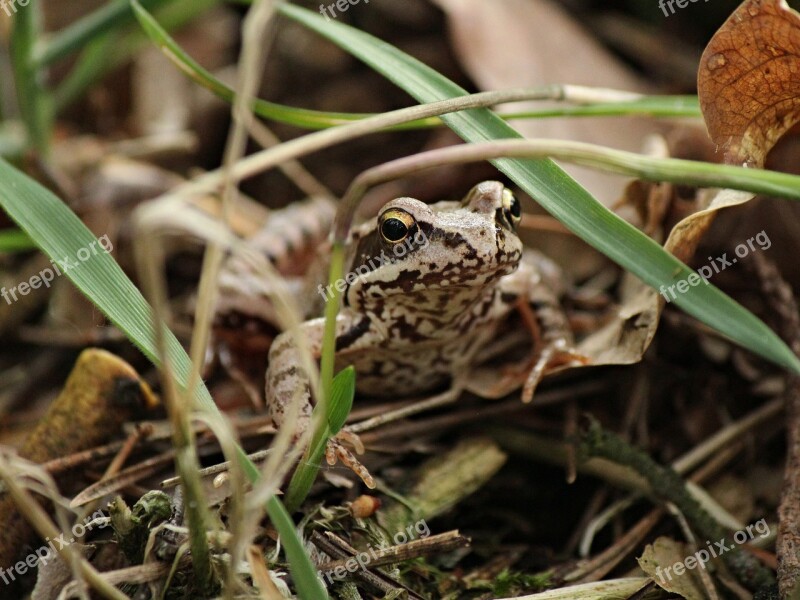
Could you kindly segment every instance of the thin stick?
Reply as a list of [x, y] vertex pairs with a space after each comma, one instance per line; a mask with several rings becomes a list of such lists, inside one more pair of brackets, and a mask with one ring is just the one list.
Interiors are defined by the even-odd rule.
[[[398, 125], [421, 119], [477, 108], [484, 108], [504, 103], [541, 100], [582, 102], [606, 92], [620, 100], [627, 92], [595, 89], [582, 86], [560, 85], [551, 85], [537, 88], [484, 92], [396, 110], [371, 117], [356, 122], [309, 134], [247, 157], [237, 163], [233, 170], [233, 176], [240, 181], [286, 162], [340, 143], [359, 138]], [[205, 174], [165, 195], [187, 196], [212, 191], [220, 185], [224, 176], [220, 169]], [[638, 99], [638, 94], [630, 94], [626, 99], [633, 100]]]
[[503, 158], [558, 159], [606, 172], [632, 176], [651, 181], [661, 181], [706, 187], [730, 188], [800, 200], [800, 177], [771, 171], [678, 159], [667, 159], [651, 157], [586, 143], [561, 140], [497, 140], [488, 142], [461, 145], [432, 150], [388, 162], [363, 172], [354, 180], [340, 204], [334, 233], [336, 240], [345, 240], [358, 204], [365, 193], [372, 186], [429, 168]]

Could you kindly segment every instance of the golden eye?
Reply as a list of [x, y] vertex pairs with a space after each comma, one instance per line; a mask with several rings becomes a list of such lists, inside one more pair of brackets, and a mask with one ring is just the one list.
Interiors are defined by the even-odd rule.
[[504, 188], [502, 193], [503, 209], [505, 215], [510, 224], [514, 227], [521, 221], [521, 205], [519, 201], [508, 188]]
[[410, 214], [402, 210], [396, 209], [389, 209], [379, 217], [380, 232], [384, 240], [393, 244], [404, 241], [416, 226], [416, 221]]

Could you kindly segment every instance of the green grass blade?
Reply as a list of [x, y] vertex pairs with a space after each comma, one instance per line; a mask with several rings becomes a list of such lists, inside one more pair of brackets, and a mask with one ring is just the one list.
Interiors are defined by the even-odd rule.
[[[117, 28], [134, 22], [129, 0], [115, 0], [105, 5], [77, 21], [55, 35], [52, 39], [42, 42], [36, 47], [35, 62], [38, 67], [45, 67], [83, 48], [97, 38], [105, 35]], [[159, 7], [173, 0], [142, 0], [142, 4], [148, 7]]]
[[697, 96], [646, 96], [634, 101], [613, 103], [601, 103], [571, 106], [570, 105], [516, 112], [508, 112], [498, 115], [505, 120], [518, 119], [560, 117], [583, 117], [645, 115], [657, 117], [693, 117], [702, 118]]
[[[33, 239], [37, 246], [55, 261], [69, 260], [72, 266], [63, 272], [89, 300], [115, 324], [155, 365], [160, 366], [150, 308], [143, 296], [109, 254], [101, 250], [91, 253], [92, 246], [97, 250], [97, 239], [71, 210], [49, 191], [0, 158], [0, 206]], [[280, 534], [298, 591], [303, 600], [327, 599], [327, 594], [308, 556], [289, 516], [279, 499], [274, 496], [267, 502], [267, 513]], [[167, 330], [165, 344], [169, 362], [175, 373], [178, 383], [185, 388], [191, 372], [191, 362], [187, 354], [172, 333]], [[213, 415], [220, 413], [202, 381], [194, 391], [194, 398], [201, 409]], [[259, 471], [242, 450], [238, 448], [243, 468], [252, 482], [258, 479]], [[85, 261], [77, 262], [87, 251], [92, 254]]]
[[[294, 523], [288, 510], [275, 494], [267, 500], [267, 511], [272, 522], [280, 534], [290, 566], [299, 597], [303, 600], [328, 600], [327, 592], [307, 554], [300, 538], [296, 531]], [[241, 447], [237, 446], [237, 454], [246, 476], [251, 483], [257, 482], [260, 476], [260, 472]]]
[[25, 232], [18, 229], [9, 229], [0, 231], [0, 252], [11, 253], [35, 249], [38, 248], [33, 241]]
[[339, 303], [339, 293], [335, 284], [343, 275], [345, 252], [343, 245], [335, 242], [331, 249], [331, 258], [329, 272], [331, 295], [327, 298], [325, 308], [325, 321], [320, 362], [320, 395], [313, 410], [311, 420], [312, 433], [310, 442], [290, 481], [286, 498], [286, 505], [289, 510], [296, 510], [306, 498], [317, 476], [328, 440], [341, 429], [351, 409], [355, 390], [355, 370], [349, 366], [334, 378], [336, 325], [336, 319]]
[[[126, 63], [146, 44], [151, 42], [138, 25], [123, 29], [122, 26], [136, 23], [132, 12], [128, 11], [129, 18], [121, 22], [107, 33], [98, 32], [89, 39], [68, 75], [60, 82], [54, 92], [54, 111], [58, 114], [82, 96], [89, 87], [101, 79], [104, 75]], [[157, 13], [164, 30], [178, 29], [210, 8], [218, 4], [219, 0], [172, 0], [158, 7]]]
[[[629, 102], [592, 104], [513, 112], [500, 116], [505, 119], [530, 119], [568, 116], [577, 117], [630, 115], [634, 114], [667, 117], [701, 117], [697, 96], [650, 96]], [[134, 11], [144, 31], [187, 76], [225, 101], [232, 103], [235, 95], [235, 91], [215, 77], [190, 57], [149, 12], [133, 2]], [[329, 128], [371, 117], [373, 113], [354, 113], [318, 111], [287, 106], [255, 98], [252, 108], [254, 113], [260, 117], [312, 130]], [[442, 126], [443, 122], [439, 117], [412, 122], [391, 128], [389, 130], [409, 130]]]
[[[167, 51], [166, 54], [187, 76], [225, 101], [232, 103], [235, 97], [235, 92], [205, 69], [187, 54], [148, 11], [143, 8], [137, 0], [131, 0], [130, 4], [133, 8], [136, 17], [147, 35], [160, 48]], [[260, 99], [255, 99], [252, 108], [255, 114], [261, 117], [305, 128], [320, 129], [363, 118], [364, 115], [341, 113], [329, 113], [291, 107], [270, 102]]]
[[42, 84], [42, 76], [33, 58], [35, 41], [42, 34], [40, 24], [41, 18], [39, 1], [33, 0], [29, 5], [16, 11], [13, 18], [10, 45], [10, 49], [19, 109], [27, 131], [28, 143], [42, 155], [48, 154], [52, 123], [51, 97]]
[[355, 387], [356, 375], [353, 366], [349, 366], [337, 374], [333, 381], [332, 387], [330, 407], [327, 417], [327, 423], [332, 435], [336, 434], [343, 428], [347, 418], [351, 411], [355, 392]]
[[[100, 250], [86, 261], [77, 263], [76, 257], [94, 244], [97, 249], [96, 239], [75, 214], [54, 195], [4, 161], [0, 159], [0, 205], [34, 241], [39, 248], [54, 260], [76, 265], [62, 271], [111, 321], [115, 323], [142, 352], [155, 364], [159, 365], [149, 305], [111, 256]], [[189, 381], [190, 365], [188, 357], [174, 336], [168, 334], [168, 350], [169, 358], [181, 382]], [[199, 386], [195, 393], [196, 399], [205, 409], [215, 405], [204, 386]]]
[[56, 114], [62, 111], [81, 96], [86, 89], [97, 79], [98, 74], [104, 72], [107, 64], [118, 49], [117, 45], [118, 41], [114, 33], [96, 37], [87, 43], [79, 58], [67, 76], [59, 84], [54, 93], [54, 103]]
[[312, 423], [319, 427], [313, 433], [311, 442], [303, 458], [292, 476], [285, 499], [287, 509], [291, 511], [296, 510], [306, 498], [316, 478], [321, 466], [322, 459], [326, 449], [328, 440], [341, 430], [352, 408], [355, 392], [355, 371], [353, 367], [349, 366], [337, 374], [333, 379], [331, 389], [331, 398], [329, 403], [316, 405], [313, 411], [327, 410], [327, 414], [318, 419], [312, 418]]
[[[535, 199], [552, 215], [582, 239], [655, 289], [686, 278], [694, 272], [651, 239], [604, 207], [551, 160], [501, 159], [491, 162]], [[384, 42], [356, 29], [335, 21], [328, 21], [311, 11], [284, 2], [279, 8], [281, 14], [310, 28], [355, 56], [421, 102], [429, 102], [464, 95], [464, 90], [429, 67]], [[795, 372], [800, 374], [800, 361], [772, 330], [754, 315], [712, 285], [704, 285], [679, 296], [674, 302], [688, 313], [747, 349]], [[448, 126], [467, 142], [522, 137], [489, 109], [475, 109], [442, 117]]]

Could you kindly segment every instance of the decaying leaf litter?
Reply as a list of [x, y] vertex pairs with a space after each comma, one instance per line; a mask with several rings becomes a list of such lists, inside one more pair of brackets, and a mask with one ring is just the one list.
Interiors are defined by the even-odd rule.
[[[263, 405], [265, 351], [286, 321], [286, 304], [264, 298], [278, 289], [300, 290], [295, 308], [320, 302], [307, 286], [316, 256], [331, 249], [322, 241], [334, 212], [299, 211], [282, 225], [280, 208], [314, 196], [320, 209], [344, 194], [360, 171], [395, 158], [456, 143], [446, 127], [363, 137], [247, 179], [238, 193], [223, 171], [205, 175], [213, 194], [192, 193], [202, 170], [305, 133], [289, 125], [240, 118], [225, 143], [230, 107], [204, 93], [151, 42], [133, 54], [131, 65], [79, 92], [78, 77], [54, 95], [63, 100], [52, 141], [35, 144], [38, 100], [19, 106], [34, 152], [14, 154], [18, 123], [10, 117], [2, 147], [11, 163], [50, 189], [89, 227], [82, 244], [48, 240], [37, 227], [48, 216], [34, 214], [42, 193], [3, 167], [5, 210], [47, 253], [9, 251], [3, 289], [17, 289], [13, 302], [0, 303], [0, 324], [15, 351], [6, 353], [2, 597], [792, 598], [799, 576], [796, 547], [796, 379], [668, 303], [704, 286], [677, 273], [661, 293], [626, 273], [525, 199], [524, 242], [547, 253], [562, 270], [563, 302], [586, 367], [545, 378], [530, 407], [521, 404], [518, 390], [531, 368], [530, 342], [518, 324], [500, 340], [510, 351], [469, 372], [458, 392], [442, 390], [426, 412], [407, 400], [357, 398], [348, 421], [367, 449], [358, 458], [376, 479], [377, 489], [368, 490], [346, 467], [323, 468], [307, 499], [291, 515], [329, 592], [320, 592], [298, 562], [273, 493], [287, 488], [300, 451], [289, 435], [277, 436]], [[695, 41], [698, 97], [708, 135], [701, 121], [616, 118], [515, 120], [514, 127], [528, 136], [577, 139], [660, 158], [682, 158], [792, 172], [800, 17], [781, 1], [748, 1], [737, 7], [692, 6], [669, 17], [669, 28], [656, 9], [639, 24], [650, 40], [677, 36], [671, 27], [687, 27]], [[410, 2], [406, 11], [389, 2], [353, 6], [334, 19], [393, 43], [470, 90], [541, 86], [558, 81], [595, 88], [554, 88], [530, 97], [579, 98], [597, 103], [677, 90], [648, 68], [647, 43], [637, 61], [618, 60], [598, 40], [619, 49], [631, 16], [606, 12], [588, 33], [575, 15], [544, 1]], [[608, 206], [764, 320], [796, 354], [792, 201], [656, 181], [670, 177], [642, 172], [641, 181], [626, 182], [564, 166]], [[291, 19], [291, 11], [278, 18], [265, 69], [251, 42], [268, 27], [270, 9], [253, 8], [245, 26], [238, 115], [247, 113], [247, 93], [287, 105], [372, 114], [411, 104], [389, 83]], [[139, 332], [91, 278], [103, 260], [116, 261], [155, 305], [194, 358], [203, 358], [202, 377], [227, 420], [220, 420], [202, 404], [191, 419], [187, 396], [172, 382], [192, 380], [181, 355], [158, 328]], [[392, 197], [459, 198], [476, 182], [504, 177], [488, 164], [449, 164], [371, 189], [358, 210], [368, 220]], [[216, 7], [176, 34], [174, 41], [229, 86], [242, 9]], [[276, 272], [235, 239], [256, 240], [264, 227], [317, 235], [322, 249], [300, 249]], [[262, 478], [247, 496], [233, 436], [263, 469]], [[73, 266], [44, 290], [32, 285], [38, 275], [69, 258], [57, 253], [70, 247]], [[566, 39], [575, 60], [548, 60], [553, 33]], [[254, 300], [260, 320], [218, 310], [220, 299], [235, 307]], [[111, 256], [90, 253], [90, 241], [107, 233], [114, 240]], [[198, 291], [200, 273], [222, 268], [221, 284]], [[161, 378], [126, 340], [126, 334], [166, 370]], [[17, 18], [9, 42], [23, 53], [25, 18]], [[111, 40], [99, 37], [85, 48], [86, 66]], [[139, 8], [129, 32], [145, 27], [154, 3]], [[58, 8], [42, 6], [49, 28], [60, 29]], [[208, 307], [218, 306], [205, 354]], [[126, 275], [104, 262], [106, 284]], [[30, 84], [15, 61], [16, 88]], [[8, 204], [23, 189], [31, 206]], [[703, 27], [687, 26], [691, 15], [703, 14]], [[505, 44], [492, 43], [492, 30], [503, 29]], [[254, 280], [236, 280], [237, 273], [256, 273]], [[128, 292], [129, 307], [145, 306]]]

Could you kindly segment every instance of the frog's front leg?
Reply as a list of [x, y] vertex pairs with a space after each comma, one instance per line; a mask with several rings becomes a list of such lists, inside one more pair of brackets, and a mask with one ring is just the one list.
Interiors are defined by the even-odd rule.
[[531, 331], [535, 345], [539, 350], [530, 370], [522, 391], [522, 400], [526, 403], [531, 402], [535, 390], [548, 368], [566, 364], [575, 366], [587, 363], [589, 359], [578, 352], [574, 347], [574, 338], [568, 321], [552, 283], [543, 279], [541, 273], [530, 260], [521, 262], [519, 270], [510, 277], [504, 279], [501, 285], [503, 293], [517, 295], [517, 307], [527, 328]]
[[[276, 427], [280, 427], [285, 420], [287, 408], [299, 393], [300, 410], [294, 435], [298, 436], [309, 426], [313, 406], [309, 378], [302, 366], [299, 349], [290, 333], [285, 331], [274, 340], [269, 353], [269, 364], [266, 376], [266, 395], [269, 412]], [[380, 341], [381, 335], [371, 324], [367, 317], [343, 312], [336, 317], [336, 343], [337, 353], [371, 347]], [[363, 447], [355, 435], [345, 429], [329, 441], [326, 454], [329, 464], [334, 464], [337, 457], [357, 474], [370, 488], [374, 487], [374, 482], [366, 469], [341, 442], [347, 441], [353, 444], [359, 452], [363, 452]], [[320, 358], [324, 328], [324, 318], [307, 321], [302, 324], [300, 332], [304, 337], [315, 360]]]

